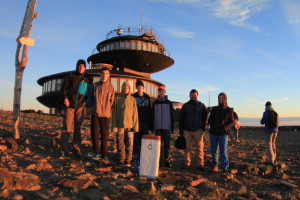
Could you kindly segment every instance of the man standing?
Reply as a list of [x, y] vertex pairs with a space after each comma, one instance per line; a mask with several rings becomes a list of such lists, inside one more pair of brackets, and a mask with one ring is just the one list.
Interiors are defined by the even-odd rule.
[[191, 157], [190, 153], [191, 151], [192, 143], [193, 141], [196, 147], [197, 165], [197, 169], [203, 169], [204, 165], [204, 141], [203, 136], [204, 132], [208, 125], [207, 122], [207, 108], [202, 102], [198, 101], [198, 92], [196, 89], [192, 89], [189, 94], [190, 98], [188, 102], [183, 105], [180, 115], [179, 128], [180, 134], [183, 135], [186, 141], [186, 145], [185, 154], [186, 158], [185, 167], [189, 167], [191, 163]]
[[260, 122], [263, 125], [265, 125], [265, 131], [266, 135], [265, 140], [266, 142], [268, 155], [269, 161], [271, 164], [275, 164], [276, 156], [276, 140], [278, 133], [279, 117], [277, 113], [274, 110], [270, 101], [267, 101], [265, 105], [265, 110], [263, 114], [262, 118]]
[[[111, 116], [111, 111], [114, 101], [115, 94], [113, 85], [109, 82], [110, 72], [108, 68], [105, 67], [100, 70], [100, 81], [95, 83], [93, 86], [93, 93], [92, 104], [91, 127], [91, 134], [94, 154], [90, 154], [89, 156], [95, 159], [99, 160], [101, 156], [100, 157], [100, 153], [102, 154], [103, 161], [107, 163], [109, 162], [107, 156], [107, 138], [109, 134], [109, 128]], [[101, 141], [101, 151], [100, 151], [99, 136]]]
[[116, 99], [113, 110], [113, 121], [112, 125], [114, 129], [117, 129], [117, 147], [119, 155], [119, 165], [125, 165], [129, 167], [131, 166], [132, 155], [133, 151], [133, 133], [139, 131], [138, 113], [137, 108], [136, 101], [134, 97], [130, 95], [130, 85], [129, 81], [125, 81], [122, 85], [122, 93], [116, 97]]
[[160, 165], [163, 165], [167, 167], [170, 167], [170, 143], [171, 135], [169, 134], [173, 133], [174, 125], [174, 110], [172, 102], [168, 99], [167, 95], [165, 95], [166, 91], [166, 90], [165, 86], [160, 86], [158, 89], [158, 97], [153, 103], [152, 109], [153, 115], [153, 128], [155, 135], [161, 136], [162, 140], [161, 144], [162, 144], [160, 161]]
[[136, 100], [137, 108], [138, 108], [139, 128], [139, 132], [134, 133], [134, 146], [133, 151], [134, 155], [133, 166], [133, 170], [137, 172], [139, 168], [140, 162], [141, 141], [142, 136], [146, 134], [148, 134], [149, 130], [151, 130], [150, 124], [151, 114], [151, 108], [150, 99], [149, 95], [144, 92], [144, 84], [139, 78], [136, 82], [136, 86], [137, 92], [132, 95]]
[[212, 158], [212, 163], [214, 167], [213, 171], [218, 173], [219, 169], [218, 170], [219, 158], [221, 162], [221, 169], [226, 171], [229, 165], [229, 162], [227, 153], [228, 139], [228, 135], [230, 131], [230, 129], [233, 125], [235, 122], [234, 116], [232, 108], [228, 107], [227, 102], [227, 95], [223, 92], [218, 95], [218, 106], [214, 106], [211, 111], [209, 119], [210, 131], [209, 129], [210, 135], [211, 148]]
[[81, 154], [80, 146], [82, 141], [81, 137], [81, 133], [80, 131], [83, 120], [84, 115], [83, 114], [83, 110], [86, 104], [86, 99], [89, 95], [88, 89], [89, 87], [89, 81], [85, 74], [86, 68], [86, 61], [82, 59], [78, 59], [76, 66], [76, 71], [68, 74], [64, 80], [61, 89], [62, 94], [64, 98], [64, 104], [66, 108], [63, 120], [63, 128], [60, 140], [61, 152], [60, 158], [64, 158], [65, 154], [68, 153], [68, 142], [70, 135], [72, 131], [72, 126], [74, 122], [73, 148], [75, 155], [80, 156]]

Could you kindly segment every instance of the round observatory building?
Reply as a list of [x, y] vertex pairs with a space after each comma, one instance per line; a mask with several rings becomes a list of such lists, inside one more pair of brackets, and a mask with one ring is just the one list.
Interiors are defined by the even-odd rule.
[[[152, 98], [156, 98], [158, 87], [164, 84], [155, 80], [151, 79], [151, 74], [165, 69], [173, 65], [174, 61], [158, 37], [153, 28], [149, 27], [142, 27], [135, 29], [129, 27], [125, 29], [120, 26], [116, 29], [111, 31], [106, 34], [106, 39], [97, 44], [93, 54], [87, 58], [89, 66], [86, 70], [86, 74], [95, 82], [100, 81], [100, 69], [103, 67], [108, 67], [111, 71], [110, 83], [112, 83], [117, 94], [121, 92], [121, 87], [124, 81], [128, 80], [131, 85], [131, 93], [136, 92], [135, 83], [137, 79], [141, 79], [144, 83], [145, 92]], [[60, 95], [61, 86], [65, 77], [70, 71], [67, 71], [43, 77], [37, 80], [38, 84], [42, 86], [42, 95], [36, 98], [40, 103], [49, 108], [49, 113], [54, 114], [60, 111], [55, 108]]]

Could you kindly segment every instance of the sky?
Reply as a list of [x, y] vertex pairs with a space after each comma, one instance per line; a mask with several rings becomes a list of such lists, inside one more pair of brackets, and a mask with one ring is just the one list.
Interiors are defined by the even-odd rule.
[[[175, 62], [173, 66], [151, 75], [151, 78], [165, 84], [169, 100], [186, 103], [189, 99], [189, 91], [194, 88], [199, 91], [199, 100], [208, 106], [217, 105], [217, 97], [220, 92], [225, 92], [228, 97], [228, 104], [242, 117], [258, 118], [262, 116], [266, 101], [271, 101], [275, 110], [279, 113], [279, 117], [300, 117], [299, 92], [300, 80], [299, 76], [300, 48], [300, 0], [125, 0], [63, 0], [38, 0], [36, 10], [38, 16], [33, 22], [31, 38], [35, 40], [35, 45], [29, 48], [27, 65], [24, 71], [21, 104], [21, 109], [49, 110], [35, 99], [42, 94], [42, 87], [36, 83], [38, 79], [45, 76], [75, 69], [76, 61], [81, 58], [86, 59], [90, 56], [98, 43], [105, 39], [107, 32], [115, 29], [119, 26], [136, 28], [142, 24], [154, 28]], [[6, 110], [12, 110], [14, 93], [16, 41], [20, 31], [27, 4], [26, 0], [0, 0], [0, 108]]]

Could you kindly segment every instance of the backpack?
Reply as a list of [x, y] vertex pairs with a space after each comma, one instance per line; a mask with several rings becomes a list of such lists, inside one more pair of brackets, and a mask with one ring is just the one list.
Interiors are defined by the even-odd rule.
[[278, 114], [273, 110], [272, 110], [270, 111], [269, 112], [266, 120], [266, 124], [268, 128], [273, 129], [277, 127], [278, 126], [277, 121]]

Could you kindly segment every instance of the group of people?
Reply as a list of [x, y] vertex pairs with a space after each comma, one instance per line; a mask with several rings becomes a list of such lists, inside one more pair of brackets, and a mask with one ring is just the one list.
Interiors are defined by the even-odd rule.
[[[110, 130], [110, 125], [116, 134], [117, 148], [119, 159], [119, 164], [130, 167], [133, 163], [133, 170], [138, 171], [140, 163], [141, 141], [143, 135], [152, 134], [161, 136], [161, 149], [160, 166], [170, 167], [170, 147], [171, 135], [174, 130], [174, 110], [172, 102], [167, 98], [165, 85], [158, 88], [158, 98], [151, 102], [149, 95], [144, 92], [144, 83], [139, 78], [136, 82], [137, 93], [131, 94], [131, 84], [127, 81], [123, 82], [120, 95], [115, 95], [114, 86], [109, 82], [110, 74], [110, 70], [104, 67], [100, 71], [100, 81], [94, 83], [88, 79], [85, 73], [86, 69], [86, 64], [85, 60], [79, 59], [76, 65], [76, 71], [67, 75], [62, 85], [63, 104], [66, 108], [63, 120], [63, 128], [60, 140], [61, 152], [60, 157], [64, 157], [69, 152], [68, 143], [72, 130], [72, 126], [74, 122], [73, 149], [73, 153], [78, 156], [81, 156], [81, 137], [80, 128], [84, 118], [83, 110], [87, 104], [91, 104], [92, 108], [91, 117], [91, 135], [93, 151], [87, 155], [94, 159], [101, 160], [106, 163], [110, 163], [107, 154], [107, 140]], [[237, 129], [233, 128], [238, 119], [237, 114], [227, 105], [227, 95], [223, 93], [218, 94], [218, 105], [211, 108], [209, 113], [205, 105], [198, 100], [199, 93], [196, 89], [192, 89], [189, 94], [190, 100], [184, 104], [180, 113], [179, 126], [179, 131], [180, 135], [184, 136], [186, 143], [184, 168], [191, 168], [191, 151], [193, 142], [196, 148], [196, 165], [199, 170], [204, 169], [204, 131], [209, 128], [213, 169], [214, 171], [227, 170], [229, 163], [227, 152], [228, 139], [228, 135], [235, 130], [236, 138], [238, 139]], [[273, 164], [276, 158], [276, 147], [275, 143], [278, 130], [278, 120], [276, 128], [268, 127], [268, 114], [270, 110], [273, 110], [270, 102], [268, 102], [261, 123], [266, 125], [267, 140], [269, 147], [269, 156]]]

